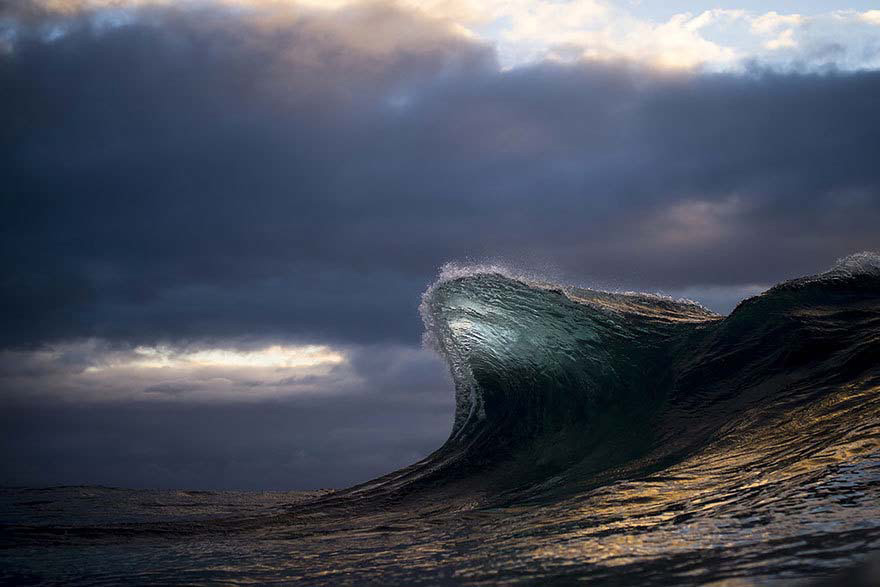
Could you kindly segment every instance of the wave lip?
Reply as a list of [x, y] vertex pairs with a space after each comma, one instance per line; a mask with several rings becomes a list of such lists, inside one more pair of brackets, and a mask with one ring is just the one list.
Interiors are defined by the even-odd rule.
[[833, 267], [819, 276], [829, 277], [846, 277], [869, 276], [880, 276], [880, 253], [869, 251], [863, 251], [838, 259]]

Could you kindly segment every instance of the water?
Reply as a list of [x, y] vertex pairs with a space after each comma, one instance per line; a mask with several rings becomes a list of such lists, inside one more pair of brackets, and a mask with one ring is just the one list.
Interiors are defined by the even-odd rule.
[[870, 253], [845, 259], [827, 273], [782, 284], [740, 305], [729, 317], [720, 317], [694, 303], [638, 294], [612, 294], [537, 282], [498, 268], [449, 268], [425, 294], [422, 307], [429, 343], [448, 360], [455, 381], [457, 408], [450, 439], [427, 459], [369, 483], [336, 492], [241, 492], [136, 491], [94, 487], [10, 488], [0, 491], [0, 580], [6, 583], [109, 584], [123, 583], [252, 584], [301, 582], [309, 585], [444, 584], [773, 585], [807, 585], [868, 560], [880, 543], [880, 265]]

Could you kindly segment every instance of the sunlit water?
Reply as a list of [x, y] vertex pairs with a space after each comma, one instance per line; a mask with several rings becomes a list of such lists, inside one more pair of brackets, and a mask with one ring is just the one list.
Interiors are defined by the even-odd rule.
[[0, 491], [0, 581], [10, 584], [180, 584], [435, 585], [439, 584], [752, 585], [807, 585], [869, 560], [880, 547], [880, 271], [873, 257], [849, 258], [829, 273], [778, 286], [723, 318], [693, 304], [649, 296], [611, 294], [540, 284], [493, 269], [451, 270], [427, 292], [422, 306], [430, 343], [448, 360], [456, 385], [457, 409], [450, 439], [432, 455], [410, 467], [356, 487], [336, 492], [223, 492], [139, 491], [91, 487], [7, 488]]
[[[551, 504], [514, 506], [458, 512], [402, 511], [391, 506], [383, 511], [322, 511], [309, 508], [302, 518], [295, 511], [315, 494], [274, 492], [258, 493], [154, 491], [150, 492], [83, 487], [44, 490], [4, 489], [2, 495], [4, 522], [54, 526], [52, 534], [17, 535], [0, 552], [0, 580], [5, 583], [110, 584], [120, 583], [237, 584], [300, 582], [309, 585], [563, 583], [577, 579], [617, 585], [745, 585], [796, 584], [855, 564], [880, 547], [880, 454], [862, 454], [878, 440], [855, 431], [843, 450], [853, 452], [844, 463], [835, 451], [820, 451], [809, 458], [765, 475], [751, 457], [753, 447], [743, 446], [722, 456], [710, 451], [661, 473], [638, 480], [623, 481]], [[249, 517], [222, 528], [212, 527], [209, 521], [232, 516]], [[59, 532], [67, 523], [77, 527], [69, 534]]]

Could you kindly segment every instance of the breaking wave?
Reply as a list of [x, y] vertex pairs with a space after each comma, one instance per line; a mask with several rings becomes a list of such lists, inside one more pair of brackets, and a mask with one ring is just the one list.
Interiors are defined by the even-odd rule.
[[[416, 464], [351, 489], [306, 495], [155, 492], [93, 488], [15, 489], [0, 491], [0, 500], [28, 510], [0, 522], [0, 584], [103, 584], [138, 583], [187, 584], [303, 583], [313, 585], [559, 584], [668, 585], [777, 585], [829, 575], [860, 562], [880, 545], [880, 256], [865, 252], [842, 259], [827, 272], [782, 283], [742, 303], [728, 316], [719, 316], [696, 303], [650, 294], [606, 292], [550, 283], [496, 266], [446, 266], [421, 299], [426, 343], [446, 359], [455, 384], [456, 410], [449, 439], [435, 452]], [[865, 575], [864, 585], [877, 584], [878, 575]]]
[[[652, 294], [609, 292], [550, 283], [494, 265], [445, 265], [437, 281], [424, 293], [420, 308], [426, 331], [424, 341], [447, 361], [455, 385], [456, 407], [450, 438], [437, 452], [416, 465], [356, 488], [355, 493], [418, 493], [423, 489], [463, 497], [465, 503], [510, 503], [525, 499], [544, 499], [601, 485], [616, 479], [648, 474], [690, 456], [723, 439], [736, 443], [735, 434], [755, 434], [761, 422], [777, 422], [833, 396], [877, 388], [880, 373], [880, 255], [867, 252], [845, 257], [824, 273], [785, 282], [741, 303], [729, 316], [721, 316], [693, 301]], [[791, 446], [832, 442], [823, 429], [803, 427], [796, 434], [777, 440]]]

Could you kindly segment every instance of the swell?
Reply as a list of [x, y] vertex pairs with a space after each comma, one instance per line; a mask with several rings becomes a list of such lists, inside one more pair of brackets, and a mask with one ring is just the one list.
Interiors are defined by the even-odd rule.
[[[790, 479], [791, 471], [808, 470], [814, 476], [827, 462], [880, 453], [880, 256], [861, 253], [842, 260], [828, 272], [785, 282], [741, 303], [729, 316], [721, 317], [695, 303], [646, 294], [605, 292], [541, 282], [495, 267], [448, 267], [424, 294], [421, 306], [428, 344], [447, 360], [455, 384], [456, 412], [450, 436], [443, 446], [422, 461], [374, 480], [300, 504], [290, 513], [218, 520], [153, 524], [119, 524], [98, 528], [1, 526], [0, 545], [62, 541], [78, 532], [87, 540], [111, 540], [121, 535], [149, 537], [234, 532], [276, 526], [308, 535], [328, 520], [348, 520], [353, 514], [370, 521], [370, 512], [404, 511], [429, 514], [538, 501], [549, 504], [567, 504], [558, 498], [641, 479], [662, 485], [668, 479], [690, 478], [711, 495], [739, 495], [758, 470], [762, 478]], [[796, 492], [799, 485], [777, 490]]]
[[[447, 360], [455, 385], [456, 413], [450, 437], [438, 451], [418, 464], [357, 488], [356, 492], [443, 495], [488, 504], [552, 497], [586, 489], [623, 477], [638, 477], [680, 461], [730, 433], [772, 435], [759, 426], [781, 421], [830, 395], [877, 390], [880, 370], [880, 257], [869, 252], [842, 259], [828, 272], [786, 282], [740, 304], [728, 317], [720, 317], [695, 303], [644, 294], [602, 292], [538, 282], [495, 267], [448, 267], [424, 295], [421, 310], [426, 327], [426, 342]], [[788, 442], [817, 443], [817, 438], [792, 438]]]

